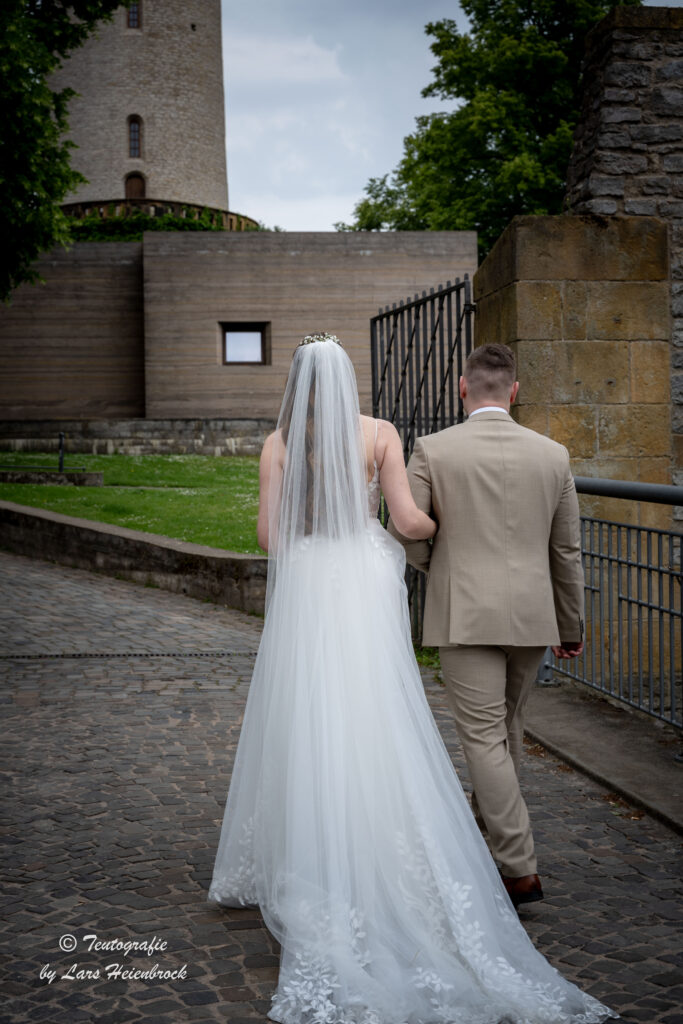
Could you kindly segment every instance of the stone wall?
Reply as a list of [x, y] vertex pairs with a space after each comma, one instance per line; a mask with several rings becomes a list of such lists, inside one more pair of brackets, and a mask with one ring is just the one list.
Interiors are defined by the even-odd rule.
[[[670, 484], [672, 460], [669, 360], [670, 334], [667, 227], [656, 218], [612, 218], [568, 216], [515, 217], [474, 277], [474, 293], [477, 304], [477, 344], [496, 340], [510, 345], [517, 355], [520, 392], [514, 414], [518, 421], [568, 446], [575, 475]], [[667, 506], [640, 505], [613, 499], [582, 497], [583, 511], [618, 520], [667, 527], [672, 519]]]
[[260, 454], [265, 438], [275, 428], [275, 420], [176, 419], [162, 420], [133, 419], [127, 420], [96, 420], [42, 421], [0, 421], [0, 451], [21, 451], [58, 452], [60, 431], [65, 434], [65, 447], [67, 464], [73, 455], [81, 453], [141, 455], [154, 454], [198, 454], [215, 456]]
[[2, 501], [0, 505], [0, 547], [18, 554], [127, 579], [261, 615], [264, 610], [268, 561], [266, 556], [240, 554], [110, 525]]
[[54, 469], [42, 470], [38, 469], [30, 470], [19, 470], [3, 469], [0, 462], [0, 483], [64, 485], [103, 487], [103, 472], [71, 471], [58, 472]]
[[591, 212], [601, 215], [657, 216], [669, 224], [672, 328], [671, 372], [673, 409], [673, 434], [674, 482], [683, 484], [683, 8], [617, 7], [591, 31], [587, 39], [584, 103], [568, 174], [567, 206], [575, 213]]

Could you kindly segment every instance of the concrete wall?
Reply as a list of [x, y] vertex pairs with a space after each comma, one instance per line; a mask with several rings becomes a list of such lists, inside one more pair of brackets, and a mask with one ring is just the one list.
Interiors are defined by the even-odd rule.
[[[142, 0], [140, 29], [127, 28], [127, 11], [122, 8], [115, 12], [112, 22], [101, 24], [81, 48], [74, 51], [51, 81], [52, 88], [73, 88], [80, 94], [69, 105], [70, 137], [78, 147], [71, 160], [89, 181], [68, 197], [66, 202], [119, 200], [125, 196], [124, 180], [130, 172], [140, 172], [146, 178], [146, 196], [228, 210], [220, 0]], [[127, 121], [134, 114], [142, 119], [142, 149], [140, 158], [129, 158]]]
[[[6, 421], [96, 421], [144, 417], [168, 422], [154, 435], [163, 448], [170, 429], [191, 445], [225, 441], [225, 421], [276, 419], [293, 350], [304, 333], [323, 329], [337, 332], [354, 362], [364, 410], [371, 411], [369, 320], [382, 306], [477, 269], [476, 232], [412, 232], [394, 233], [148, 232], [141, 243], [77, 243], [70, 251], [56, 250], [37, 263], [46, 284], [18, 288], [9, 307], [0, 307], [0, 419]], [[270, 365], [224, 365], [222, 357], [221, 322], [270, 322], [272, 361]], [[125, 426], [117, 439], [128, 437], [133, 446], [140, 431]], [[27, 427], [13, 438], [37, 438], [36, 426]], [[64, 428], [53, 422], [47, 428], [51, 438]], [[155, 430], [142, 431], [141, 444]], [[183, 426], [179, 420], [203, 421]], [[114, 436], [103, 429], [102, 441]]]
[[672, 335], [671, 363], [672, 389], [674, 482], [683, 484], [683, 9], [660, 7], [617, 7], [590, 32], [587, 40], [584, 102], [568, 173], [567, 205], [574, 213], [593, 212], [602, 215], [656, 216], [668, 223], [670, 235], [670, 256]]
[[264, 613], [268, 557], [238, 554], [142, 532], [26, 507], [10, 502], [0, 502], [0, 545], [4, 550], [65, 565], [108, 574], [250, 612]]
[[[521, 386], [515, 414], [518, 421], [568, 446], [576, 475], [665, 483], [671, 482], [672, 458], [669, 362], [670, 340], [667, 225], [656, 218], [606, 218], [565, 216], [515, 217], [474, 277], [474, 293], [477, 304], [477, 344], [495, 340], [510, 344], [516, 353]], [[633, 514], [637, 523], [667, 526], [672, 518], [668, 506], [634, 505], [614, 499], [582, 498], [583, 511], [621, 520]]]
[[45, 420], [23, 421], [0, 420], [0, 451], [20, 451], [57, 452], [59, 447], [59, 433], [64, 432], [67, 465], [73, 461], [72, 456], [79, 453], [140, 455], [149, 454], [199, 454], [215, 456], [240, 455], [259, 455], [267, 435], [275, 428], [275, 420], [172, 419], [168, 420], [126, 419], [95, 420]]
[[127, 417], [144, 415], [144, 365], [142, 255], [142, 243], [78, 243], [70, 251], [56, 250], [39, 261], [38, 268], [46, 284], [20, 286], [12, 296], [11, 306], [0, 306], [0, 416], [8, 420], [48, 420], [65, 418]]
[[[383, 306], [476, 269], [477, 260], [475, 232], [321, 233], [282, 233], [261, 232], [216, 234], [146, 233], [144, 240], [145, 290], [146, 413], [147, 417], [273, 417], [277, 414], [293, 350], [304, 334], [323, 329], [338, 334], [355, 365], [363, 410], [370, 411], [371, 378], [370, 373], [369, 319]], [[254, 366], [222, 365], [219, 324], [225, 321], [269, 321], [272, 326], [272, 365]]]

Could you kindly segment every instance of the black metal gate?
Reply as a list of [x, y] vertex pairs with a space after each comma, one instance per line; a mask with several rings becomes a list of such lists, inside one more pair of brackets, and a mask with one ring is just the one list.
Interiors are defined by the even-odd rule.
[[[405, 459], [409, 458], [417, 438], [463, 421], [463, 409], [458, 387], [459, 378], [473, 344], [473, 305], [469, 276], [416, 296], [412, 299], [388, 306], [370, 321], [371, 341], [373, 415], [394, 423], [402, 439]], [[408, 588], [413, 634], [420, 637], [425, 585], [424, 576], [409, 568], [406, 577]], [[386, 509], [382, 506], [381, 515], [386, 522]]]

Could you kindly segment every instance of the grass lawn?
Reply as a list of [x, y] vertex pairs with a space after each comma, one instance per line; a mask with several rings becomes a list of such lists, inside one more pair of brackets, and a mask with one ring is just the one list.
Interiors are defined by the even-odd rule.
[[[141, 456], [66, 454], [65, 469], [83, 467], [90, 471], [103, 471], [104, 487], [62, 486], [0, 483], [0, 499], [71, 515], [237, 552], [263, 554], [256, 541], [256, 524], [258, 505], [258, 456], [215, 457], [198, 455], [145, 455]], [[0, 452], [0, 466], [57, 466], [57, 453]]]

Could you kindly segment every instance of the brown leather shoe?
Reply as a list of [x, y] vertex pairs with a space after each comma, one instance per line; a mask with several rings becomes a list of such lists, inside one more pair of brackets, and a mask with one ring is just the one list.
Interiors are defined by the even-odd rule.
[[511, 877], [502, 875], [502, 879], [511, 900], [516, 909], [520, 904], [534, 902], [544, 899], [544, 895], [538, 874], [532, 874], [519, 877]]

